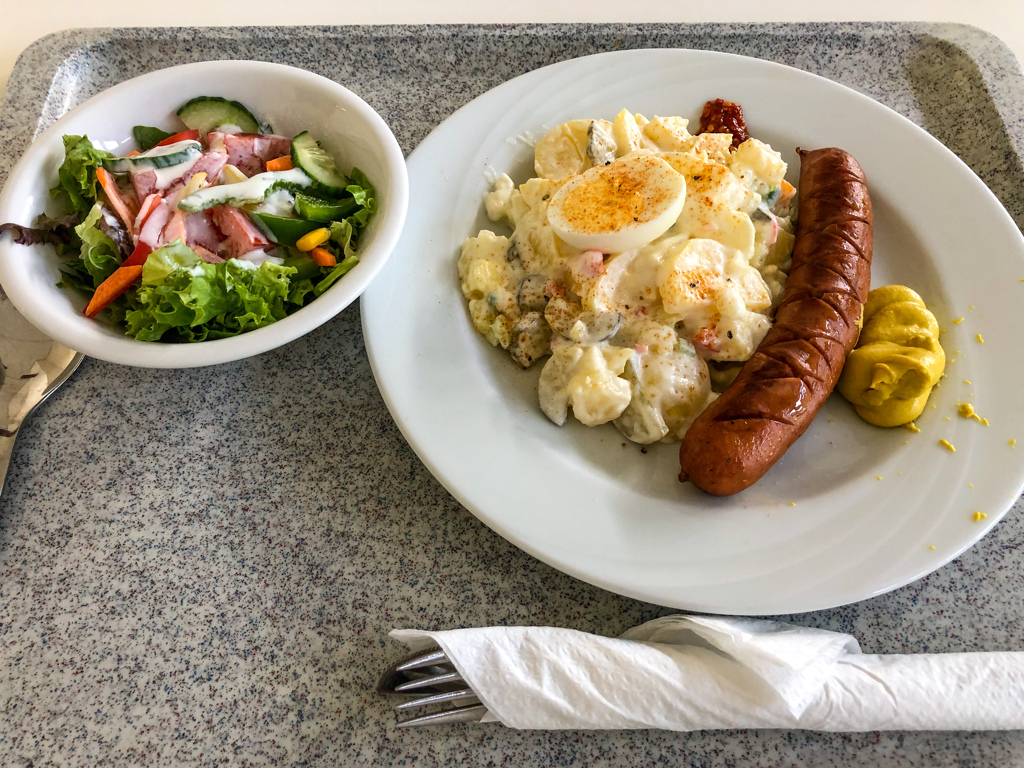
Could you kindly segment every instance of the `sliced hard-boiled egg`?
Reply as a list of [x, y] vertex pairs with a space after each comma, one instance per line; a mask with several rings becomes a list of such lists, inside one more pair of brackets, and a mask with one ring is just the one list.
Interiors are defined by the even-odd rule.
[[583, 250], [598, 250], [604, 253], [619, 253], [636, 249], [657, 238], [671, 227], [682, 211], [686, 194], [686, 179], [661, 158], [648, 154], [634, 154], [588, 170], [569, 179], [553, 196], [548, 207], [548, 220], [555, 233], [568, 244]]

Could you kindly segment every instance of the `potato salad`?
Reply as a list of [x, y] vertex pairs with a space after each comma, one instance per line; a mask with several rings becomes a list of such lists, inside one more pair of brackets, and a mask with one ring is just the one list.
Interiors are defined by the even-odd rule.
[[613, 120], [575, 119], [554, 128], [535, 145], [535, 175], [518, 186], [505, 174], [496, 179], [484, 202], [490, 220], [509, 225], [509, 235], [485, 230], [464, 242], [457, 267], [472, 324], [490, 344], [503, 348], [524, 368], [540, 362], [539, 399], [542, 412], [560, 426], [571, 414], [588, 427], [612, 422], [627, 439], [643, 444], [680, 439], [690, 424], [753, 353], [767, 331], [786, 280], [794, 239], [791, 218], [794, 188], [784, 180], [786, 165], [776, 150], [752, 137], [735, 146], [731, 133], [689, 133], [687, 118], [646, 117], [623, 110]]

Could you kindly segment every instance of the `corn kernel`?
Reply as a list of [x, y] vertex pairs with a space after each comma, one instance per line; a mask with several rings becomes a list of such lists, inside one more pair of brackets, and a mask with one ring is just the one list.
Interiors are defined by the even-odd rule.
[[326, 228], [320, 228], [310, 232], [297, 240], [296, 246], [300, 251], [307, 252], [323, 244], [329, 240], [330, 236], [330, 230]]

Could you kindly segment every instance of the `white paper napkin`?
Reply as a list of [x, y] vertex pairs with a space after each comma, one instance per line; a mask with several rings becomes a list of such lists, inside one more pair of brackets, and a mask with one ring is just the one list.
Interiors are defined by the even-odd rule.
[[881, 655], [863, 654], [854, 636], [769, 621], [709, 616], [667, 616], [636, 627], [617, 639], [549, 627], [502, 627], [445, 631], [393, 630], [391, 635], [416, 650], [439, 644], [491, 714], [488, 719], [521, 729], [595, 729], [654, 728], [679, 731], [731, 728], [776, 728], [850, 732], [878, 730], [991, 730], [1024, 729], [1024, 652]]

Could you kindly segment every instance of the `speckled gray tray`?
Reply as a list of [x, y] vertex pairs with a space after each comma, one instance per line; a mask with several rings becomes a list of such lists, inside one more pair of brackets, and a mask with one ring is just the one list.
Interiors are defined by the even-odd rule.
[[[404, 651], [385, 636], [394, 625], [430, 628], [499, 624], [553, 624], [611, 635], [668, 611], [583, 584], [530, 558], [484, 527], [443, 490], [406, 445], [373, 383], [354, 305], [331, 323], [282, 349], [242, 362], [185, 372], [136, 370], [89, 360], [24, 428], [0, 510], [0, 766], [385, 765], [477, 765], [1024, 766], [1024, 733], [901, 733], [828, 735], [800, 732], [517, 732], [490, 724], [396, 732], [391, 703], [371, 692], [378, 673]], [[295, 64], [336, 79], [364, 97], [389, 122], [407, 152], [456, 107], [511, 77], [560, 59], [619, 48], [689, 46], [758, 56], [812, 71], [860, 89], [928, 129], [972, 166], [1024, 227], [1024, 80], [1015, 59], [998, 40], [970, 27], [920, 24], [391, 27], [69, 31], [45, 38], [22, 54], [0, 105], [1, 178], [37, 132], [74, 105], [108, 86], [153, 69], [201, 59], [252, 58]], [[1024, 649], [1021, 502], [1000, 525], [965, 556], [914, 585], [860, 604], [790, 618], [797, 623], [856, 633], [866, 653]]]

